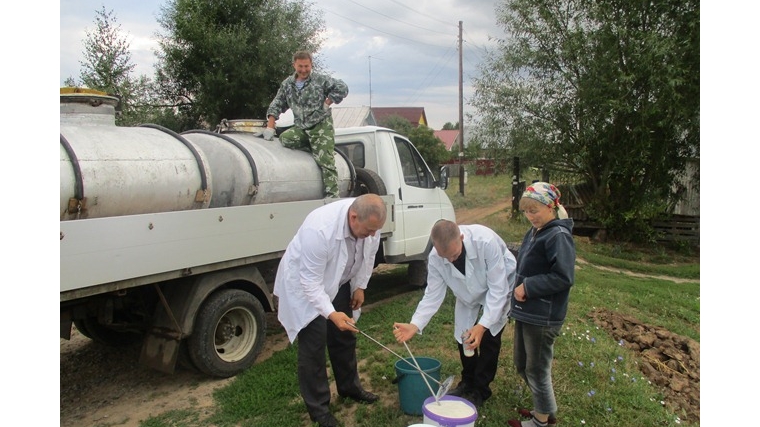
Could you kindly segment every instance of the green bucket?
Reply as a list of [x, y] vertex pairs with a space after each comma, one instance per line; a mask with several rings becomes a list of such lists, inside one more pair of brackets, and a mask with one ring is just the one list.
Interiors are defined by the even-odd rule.
[[422, 408], [425, 399], [432, 396], [430, 390], [425, 382], [426, 378], [434, 393], [438, 391], [440, 379], [440, 374], [441, 362], [435, 359], [426, 357], [416, 357], [417, 364], [419, 364], [420, 369], [427, 374], [424, 379], [422, 375], [417, 369], [413, 358], [407, 358], [403, 360], [398, 360], [395, 364], [399, 394], [400, 405], [403, 412], [410, 415], [423, 415]]

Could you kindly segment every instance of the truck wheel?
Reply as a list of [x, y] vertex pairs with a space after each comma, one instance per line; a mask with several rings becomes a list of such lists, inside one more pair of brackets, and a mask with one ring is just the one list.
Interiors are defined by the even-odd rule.
[[193, 364], [198, 370], [208, 375], [224, 378], [236, 375], [251, 366], [263, 347], [265, 339], [266, 321], [265, 312], [260, 302], [252, 295], [244, 291], [233, 289], [224, 289], [211, 294], [201, 307], [197, 315], [192, 333], [187, 339], [189, 354]]
[[387, 195], [387, 191], [384, 183], [382, 179], [378, 174], [371, 170], [362, 168], [355, 168], [357, 184], [354, 192], [355, 196], [370, 193], [380, 195]]
[[[96, 317], [88, 317], [81, 322], [81, 333], [85, 336], [100, 344], [117, 347], [122, 346], [128, 346], [136, 343], [142, 340], [143, 335], [139, 333], [130, 331], [122, 331], [110, 328], [99, 323]], [[76, 326], [79, 330], [79, 325]]]
[[413, 261], [408, 264], [407, 277], [409, 284], [414, 286], [423, 287], [427, 284], [427, 261], [417, 260], [418, 261]]

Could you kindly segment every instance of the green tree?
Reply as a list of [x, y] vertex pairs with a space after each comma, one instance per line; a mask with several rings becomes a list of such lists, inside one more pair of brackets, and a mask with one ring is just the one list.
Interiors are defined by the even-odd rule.
[[83, 86], [113, 95], [120, 99], [116, 121], [117, 125], [129, 126], [147, 122], [157, 114], [154, 107], [155, 97], [152, 82], [147, 76], [141, 75], [136, 78], [132, 76], [135, 65], [131, 60], [130, 46], [112, 10], [108, 11], [104, 8], [95, 12], [95, 31], [86, 31], [83, 53], [85, 60], [81, 62], [80, 83], [72, 77], [66, 78], [65, 86]]
[[458, 130], [459, 128], [459, 122], [454, 123], [452, 124], [451, 122], [447, 122], [443, 125], [442, 130]]
[[474, 82], [476, 92], [471, 103], [483, 114], [478, 137], [485, 146], [503, 147], [520, 157], [523, 166], [545, 166], [553, 172], [570, 173], [592, 186], [594, 199], [587, 207], [588, 214], [608, 227], [612, 234], [625, 238], [640, 236], [648, 219], [664, 211], [673, 201], [688, 160], [699, 157], [699, 2], [695, 0], [666, 0], [659, 2], [632, 2], [617, 0], [584, 1], [572, 0], [510, 0], [500, 5], [497, 16], [510, 38], [500, 41], [497, 55], [487, 58]]
[[408, 137], [410, 135], [413, 128], [411, 123], [405, 118], [399, 115], [395, 114], [391, 114], [379, 123], [380, 126], [395, 130], [398, 133]]
[[96, 29], [92, 31], [85, 31], [84, 49], [83, 53], [85, 60], [79, 62], [82, 68], [80, 78], [83, 85], [93, 89], [120, 96], [130, 84], [130, 75], [136, 66], [131, 61], [130, 45], [121, 31], [121, 25], [117, 24], [117, 19], [112, 10], [108, 12], [103, 6], [101, 10], [96, 11], [95, 21]]
[[292, 72], [292, 54], [301, 49], [316, 52], [321, 45], [320, 33], [325, 28], [321, 12], [312, 9], [312, 3], [283, 0], [262, 1], [258, 0], [170, 0], [162, 9], [159, 22], [165, 33], [161, 35], [159, 58], [156, 77], [162, 97], [169, 101], [179, 116], [177, 122], [183, 130], [192, 127], [213, 127], [223, 119], [264, 118], [267, 108], [283, 79]]

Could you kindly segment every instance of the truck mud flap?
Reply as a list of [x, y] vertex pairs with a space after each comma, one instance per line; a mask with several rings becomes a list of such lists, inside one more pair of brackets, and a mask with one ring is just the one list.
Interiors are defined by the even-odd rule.
[[169, 329], [159, 328], [152, 328], [145, 336], [139, 360], [139, 364], [170, 374], [174, 374], [176, 363], [178, 358], [181, 340], [178, 336], [177, 332]]

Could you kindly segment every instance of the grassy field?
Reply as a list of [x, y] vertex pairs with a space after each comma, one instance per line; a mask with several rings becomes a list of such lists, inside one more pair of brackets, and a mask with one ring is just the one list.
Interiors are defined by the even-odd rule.
[[[698, 254], [671, 251], [662, 247], [641, 248], [612, 243], [600, 244], [577, 237], [577, 256], [588, 263], [578, 264], [567, 320], [555, 346], [554, 382], [559, 408], [559, 425], [585, 427], [698, 426], [700, 421], [686, 419], [685, 414], [671, 410], [659, 388], [649, 382], [639, 369], [640, 361], [637, 354], [624, 348], [605, 331], [597, 327], [589, 317], [591, 311], [600, 308], [635, 317], [641, 321], [699, 341], [700, 336], [699, 263]], [[317, 425], [309, 423], [298, 389], [296, 374], [297, 343], [237, 376], [232, 383], [215, 394], [217, 408], [209, 415], [192, 409], [169, 412], [142, 422], [143, 427], [184, 426], [295, 427]], [[405, 415], [400, 408], [395, 367], [396, 357], [371, 341], [359, 335], [358, 349], [364, 386], [382, 397], [375, 405], [364, 405], [333, 398], [332, 411], [347, 427], [403, 427], [422, 422], [422, 416]], [[358, 324], [362, 330], [397, 353], [406, 356], [406, 349], [394, 341], [391, 328], [393, 321], [408, 321], [424, 291], [406, 284], [404, 266], [374, 274], [367, 292], [367, 305]], [[492, 384], [494, 395], [479, 410], [478, 427], [506, 426], [509, 419], [515, 417], [515, 408], [531, 407], [530, 394], [512, 366], [512, 327], [508, 325], [503, 335], [503, 345], [497, 377]], [[453, 337], [453, 299], [451, 294], [423, 334], [410, 341], [409, 346], [416, 356], [433, 357], [441, 362], [441, 379], [453, 374], [459, 379], [460, 366]], [[458, 194], [458, 183], [447, 191], [458, 209], [490, 205], [510, 197], [508, 177], [488, 178], [470, 176], [464, 197]], [[520, 218], [512, 219], [509, 212], [498, 212], [478, 222], [494, 229], [508, 241], [519, 241], [529, 226]], [[693, 280], [679, 283], [664, 278], [644, 277], [598, 268], [600, 266], [632, 271], [643, 275], [668, 276]]]

